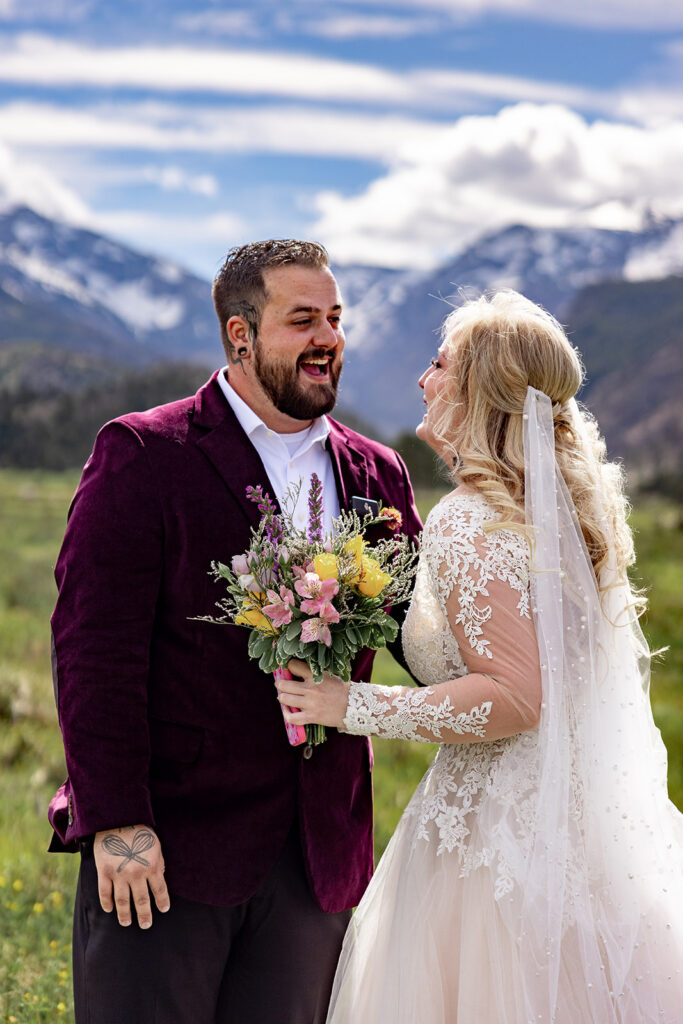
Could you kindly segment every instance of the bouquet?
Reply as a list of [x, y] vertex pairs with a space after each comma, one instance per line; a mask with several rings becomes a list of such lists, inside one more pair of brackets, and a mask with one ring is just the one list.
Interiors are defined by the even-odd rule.
[[[362, 648], [379, 649], [396, 638], [399, 626], [385, 609], [408, 599], [416, 566], [416, 548], [405, 535], [396, 533], [402, 524], [398, 510], [381, 506], [376, 515], [369, 511], [362, 519], [355, 510], [340, 513], [329, 536], [323, 534], [322, 483], [313, 473], [308, 496], [308, 529], [295, 528], [292, 517], [301, 486], [287, 492], [279, 514], [271, 498], [261, 487], [247, 487], [247, 498], [257, 504], [261, 517], [247, 551], [232, 558], [230, 567], [215, 561], [211, 567], [212, 576], [224, 582], [228, 593], [216, 604], [224, 614], [220, 617], [202, 617], [207, 621], [239, 625], [249, 629], [248, 653], [264, 672], [288, 677], [285, 666], [294, 657], [309, 664], [315, 682], [320, 683], [326, 670], [349, 682], [353, 658]], [[324, 725], [286, 726], [290, 743], [320, 744], [326, 738]], [[370, 527], [380, 524], [388, 526], [393, 535], [371, 546], [364, 537]]]

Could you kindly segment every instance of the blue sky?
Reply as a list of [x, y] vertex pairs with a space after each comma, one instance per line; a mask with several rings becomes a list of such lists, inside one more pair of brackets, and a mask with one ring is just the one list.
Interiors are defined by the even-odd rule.
[[47, 213], [103, 231], [211, 277], [228, 247], [253, 237], [300, 235], [321, 239], [338, 261], [427, 268], [447, 258], [485, 232], [516, 221], [540, 225], [583, 224], [636, 230], [648, 217], [683, 217], [683, 0], [398, 0], [254, 0], [250, 3], [63, 0], [0, 0], [0, 205], [24, 201]]

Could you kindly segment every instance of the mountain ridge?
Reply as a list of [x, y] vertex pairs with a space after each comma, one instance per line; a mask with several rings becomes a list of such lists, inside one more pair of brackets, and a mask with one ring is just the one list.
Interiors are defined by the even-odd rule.
[[[659, 280], [639, 280], [651, 270], [683, 272], [683, 220], [649, 224], [643, 232], [618, 232], [587, 228], [539, 229], [517, 224], [485, 235], [444, 266], [430, 272], [343, 265], [334, 268], [344, 298], [347, 352], [339, 405], [374, 426], [375, 434], [386, 439], [413, 430], [423, 411], [417, 380], [438, 346], [440, 325], [452, 305], [472, 293], [513, 286], [563, 320], [585, 359], [589, 377], [582, 396], [598, 416], [612, 453], [626, 458], [641, 472], [654, 445], [661, 445], [665, 455], [649, 459], [669, 472], [681, 470], [675, 392], [681, 381], [680, 361], [683, 278], [668, 272]], [[155, 381], [154, 396], [163, 394], [157, 367], [175, 362], [203, 368], [219, 366], [223, 355], [208, 283], [166, 261], [136, 252], [93, 232], [52, 221], [24, 206], [0, 214], [0, 394], [22, 389], [27, 393], [97, 391], [97, 387], [148, 368]], [[178, 375], [169, 364], [169, 378], [177, 385]]]

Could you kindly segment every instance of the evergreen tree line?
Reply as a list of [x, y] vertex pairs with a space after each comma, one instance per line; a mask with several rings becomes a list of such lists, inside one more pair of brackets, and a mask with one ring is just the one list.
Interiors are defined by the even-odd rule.
[[[0, 387], [0, 468], [60, 470], [80, 468], [88, 458], [97, 432], [105, 422], [131, 411], [146, 409], [193, 394], [210, 376], [210, 370], [193, 364], [162, 364], [138, 371], [112, 373], [109, 379], [74, 390], [38, 391], [25, 377], [20, 387]], [[411, 433], [405, 432], [388, 442], [403, 455], [415, 487], [437, 487], [443, 484], [445, 477], [434, 454]], [[338, 408], [333, 415], [349, 426], [373, 437], [378, 437], [375, 427]]]

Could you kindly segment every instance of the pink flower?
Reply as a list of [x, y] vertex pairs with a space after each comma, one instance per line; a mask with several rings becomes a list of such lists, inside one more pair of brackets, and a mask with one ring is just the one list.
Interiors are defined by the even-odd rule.
[[279, 596], [275, 591], [268, 589], [267, 594], [270, 603], [264, 606], [262, 610], [265, 615], [272, 620], [275, 627], [279, 627], [289, 624], [292, 619], [292, 611], [291, 606], [295, 600], [293, 592], [281, 584]]
[[295, 588], [298, 594], [303, 597], [315, 601], [329, 601], [338, 593], [339, 587], [338, 581], [333, 578], [325, 580], [321, 580], [317, 573], [310, 572], [306, 572], [303, 578], [297, 580], [295, 584]]
[[232, 558], [231, 566], [234, 573], [239, 576], [246, 575], [250, 573], [249, 563], [245, 554], [237, 555]]
[[339, 613], [332, 603], [328, 601], [319, 599], [315, 600], [307, 600], [301, 601], [300, 609], [310, 615], [318, 615], [321, 619], [327, 623], [337, 623], [340, 619]]
[[320, 618], [310, 618], [304, 621], [301, 633], [301, 639], [303, 643], [314, 642], [321, 642], [330, 647], [332, 640], [330, 630], [326, 623]]
[[305, 597], [300, 606], [301, 610], [310, 615], [318, 615], [327, 623], [337, 623], [340, 617], [338, 612], [330, 600], [338, 593], [339, 587], [338, 581], [333, 578], [323, 580], [315, 573], [307, 572], [304, 577], [295, 582], [295, 588], [300, 596]]

